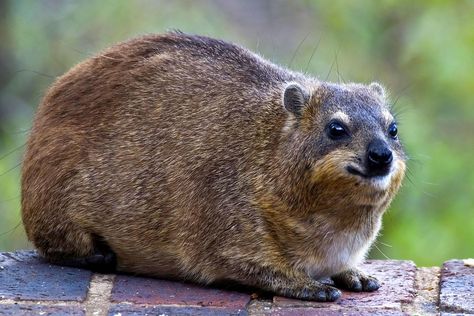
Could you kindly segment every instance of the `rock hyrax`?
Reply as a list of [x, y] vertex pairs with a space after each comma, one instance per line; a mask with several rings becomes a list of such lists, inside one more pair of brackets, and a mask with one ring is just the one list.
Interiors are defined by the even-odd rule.
[[[39, 106], [27, 146], [22, 172], [22, 216], [27, 235], [45, 258], [59, 264], [86, 266], [96, 269], [115, 268], [119, 271], [197, 282], [203, 284], [233, 282], [270, 291], [285, 296], [308, 300], [333, 301], [341, 295], [337, 287], [358, 291], [374, 291], [380, 286], [377, 280], [357, 270], [380, 229], [382, 215], [400, 186], [405, 171], [405, 155], [397, 135], [397, 126], [388, 106], [383, 88], [378, 84], [339, 84], [327, 82], [282, 68], [239, 46], [207, 37], [170, 33], [140, 37], [117, 45], [81, 63], [56, 80]], [[335, 287], [318, 282], [323, 277], [332, 277]]]

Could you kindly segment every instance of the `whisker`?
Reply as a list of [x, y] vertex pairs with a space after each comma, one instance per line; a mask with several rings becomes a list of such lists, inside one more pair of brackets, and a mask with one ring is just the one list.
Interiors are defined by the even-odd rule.
[[382, 251], [381, 250], [377, 245], [378, 244], [374, 243], [374, 247], [385, 257], [385, 259], [391, 260], [391, 258], [390, 258]]
[[19, 199], [21, 197], [19, 194], [18, 196], [2, 200], [0, 202], [1, 203], [12, 201]]
[[55, 79], [57, 76], [50, 75], [45, 73], [43, 73], [39, 71], [27, 69], [21, 69], [16, 71], [11, 75], [15, 75], [24, 72], [31, 72], [38, 75], [52, 79]]
[[260, 37], [257, 37], [255, 48], [255, 50], [258, 54], [259, 51], [260, 43]]
[[338, 83], [340, 83], [341, 81], [341, 77], [342, 79], [343, 84], [344, 82], [345, 84], [345, 80], [344, 78], [340, 72], [339, 70], [338, 59], [338, 54], [339, 50], [335, 53], [336, 69], [338, 77]]
[[5, 158], [22, 148], [26, 145], [26, 144], [27, 143], [23, 144], [6, 153], [1, 156], [0, 155], [0, 160], [4, 159]]
[[317, 43], [313, 49], [313, 50], [308, 61], [304, 71], [304, 74], [306, 74], [308, 70], [312, 60], [316, 52], [319, 47], [321, 40], [322, 37], [319, 38]]
[[379, 241], [378, 242], [378, 243], [387, 247], [392, 248], [393, 246], [383, 242]]
[[16, 165], [0, 174], [0, 177], [3, 176], [8, 173], [20, 166], [22, 163], [21, 161], [20, 163], [16, 164]]
[[291, 68], [292, 63], [298, 52], [301, 47], [311, 32], [308, 32], [299, 43], [296, 48], [293, 54], [292, 55], [290, 60], [288, 64], [288, 68]]
[[335, 60], [334, 59], [331, 65], [328, 73], [324, 81], [327, 81], [332, 72], [332, 70], [335, 64]]
[[[27, 133], [31, 131], [31, 128], [27, 129], [23, 129], [11, 132], [8, 134], [14, 135], [23, 134]], [[24, 143], [23, 147], [25, 145]]]
[[18, 224], [9, 230], [5, 232], [1, 233], [0, 232], [0, 237], [1, 237], [14, 232], [22, 223], [23, 222], [19, 221]]
[[410, 83], [406, 85], [396, 93], [397, 96], [394, 101], [395, 102], [390, 103], [390, 107], [395, 107], [397, 104], [399, 100], [404, 94], [408, 89], [412, 87], [412, 84]]

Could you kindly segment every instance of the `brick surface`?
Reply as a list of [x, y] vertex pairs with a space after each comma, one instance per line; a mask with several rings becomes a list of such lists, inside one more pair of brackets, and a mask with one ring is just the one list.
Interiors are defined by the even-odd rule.
[[341, 299], [332, 303], [322, 303], [296, 300], [263, 293], [261, 297], [256, 296], [252, 300], [250, 293], [240, 292], [156, 279], [123, 275], [111, 275], [93, 274], [86, 270], [51, 265], [43, 260], [33, 251], [20, 251], [11, 253], [0, 253], [0, 315], [94, 315], [98, 313], [102, 315], [256, 315], [437, 315], [447, 316], [462, 315], [474, 315], [474, 268], [460, 260], [453, 260], [445, 262], [442, 268], [416, 268], [411, 261], [383, 260], [368, 261], [361, 268], [381, 281], [382, 286], [378, 291], [370, 293], [353, 293], [344, 291]]
[[5, 305], [1, 304], [0, 307], [0, 315], [10, 315], [14, 316], [33, 315], [63, 316], [64, 315], [79, 316], [86, 315], [85, 310], [77, 306], [56, 306], [38, 305], [26, 304], [28, 305], [10, 304]]
[[203, 316], [207, 315], [212, 316], [217, 316], [234, 315], [243, 316], [248, 315], [246, 311], [242, 309], [223, 308], [215, 307], [190, 307], [168, 306], [143, 306], [119, 304], [112, 307], [109, 312], [109, 316], [126, 315], [160, 315], [164, 316], [173, 315], [181, 315], [185, 316], [190, 315]]
[[[333, 303], [322, 303], [296, 300], [277, 296], [274, 297], [275, 313], [278, 315], [286, 311], [291, 312], [296, 307], [312, 307], [315, 311], [325, 314], [340, 312], [369, 311], [371, 315], [377, 310], [381, 310], [388, 314], [399, 315], [402, 311], [402, 304], [409, 304], [413, 302], [415, 295], [415, 277], [416, 267], [413, 262], [409, 261], [387, 260], [373, 260], [367, 262], [361, 266], [362, 270], [375, 277], [381, 281], [381, 288], [377, 291], [371, 293], [367, 292], [358, 293], [343, 291], [342, 296], [339, 300]], [[305, 308], [300, 310], [305, 313]]]
[[464, 265], [462, 260], [451, 260], [444, 263], [441, 270], [440, 291], [440, 308], [442, 312], [459, 313], [470, 313], [474, 314], [474, 267]]
[[191, 284], [162, 280], [120, 275], [116, 278], [112, 293], [112, 300], [115, 302], [132, 302], [138, 304], [165, 305], [200, 306], [204, 306], [223, 307], [237, 309], [244, 309], [250, 300], [250, 295], [242, 293], [210, 288], [206, 288]]
[[52, 265], [45, 262], [33, 251], [22, 251], [24, 252], [0, 253], [0, 299], [29, 300], [45, 300], [68, 301], [83, 301], [86, 296], [91, 275], [90, 271]]
[[349, 316], [362, 316], [360, 315], [369, 316], [401, 316], [410, 315], [403, 312], [399, 311], [380, 309], [358, 309], [352, 308], [349, 310], [344, 311], [338, 310], [332, 310], [325, 308], [304, 307], [302, 308], [291, 307], [289, 308], [277, 308], [272, 311], [270, 315], [275, 316], [342, 316], [340, 315]]

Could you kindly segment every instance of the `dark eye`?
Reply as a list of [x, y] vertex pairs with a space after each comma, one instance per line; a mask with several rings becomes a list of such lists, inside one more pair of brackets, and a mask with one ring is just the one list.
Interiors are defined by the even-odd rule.
[[337, 140], [348, 136], [348, 133], [345, 128], [341, 123], [337, 122], [332, 122], [328, 125], [327, 130], [328, 136], [332, 139]]
[[392, 123], [392, 125], [391, 123], [388, 129], [388, 133], [391, 137], [395, 139], [396, 137], [397, 139], [398, 130], [397, 125], [396, 123]]

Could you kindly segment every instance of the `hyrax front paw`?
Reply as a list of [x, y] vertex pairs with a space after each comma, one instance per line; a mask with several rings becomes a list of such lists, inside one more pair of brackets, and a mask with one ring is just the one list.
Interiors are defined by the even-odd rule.
[[341, 292], [337, 289], [333, 287], [328, 285], [322, 284], [318, 282], [310, 286], [306, 286], [300, 289], [288, 290], [281, 294], [285, 296], [291, 297], [303, 300], [306, 300], [322, 302], [332, 302], [336, 300], [341, 296]]
[[361, 272], [357, 270], [348, 270], [331, 277], [337, 287], [349, 290], [349, 291], [360, 292], [362, 291], [369, 292], [375, 291], [380, 288], [380, 284], [378, 280], [374, 277], [368, 276]]

